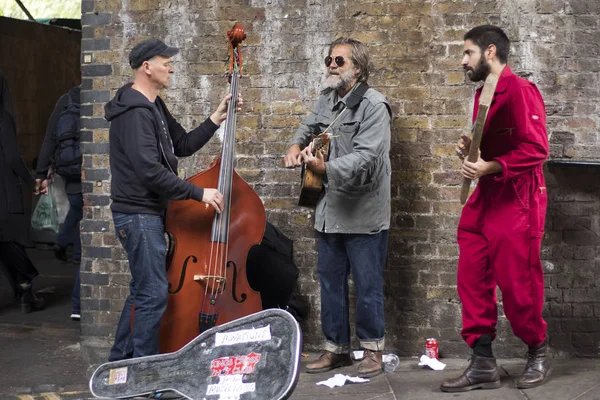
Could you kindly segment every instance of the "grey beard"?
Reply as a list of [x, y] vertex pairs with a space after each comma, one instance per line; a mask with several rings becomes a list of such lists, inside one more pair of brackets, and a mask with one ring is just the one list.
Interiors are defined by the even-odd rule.
[[328, 73], [326, 78], [323, 84], [324, 89], [329, 89], [336, 90], [345, 86], [351, 82], [354, 76], [352, 71], [347, 71], [339, 75], [332, 75]]
[[337, 75], [328, 75], [325, 80], [323, 84], [323, 85], [325, 89], [331, 89], [336, 90], [343, 86], [344, 82], [341, 76]]

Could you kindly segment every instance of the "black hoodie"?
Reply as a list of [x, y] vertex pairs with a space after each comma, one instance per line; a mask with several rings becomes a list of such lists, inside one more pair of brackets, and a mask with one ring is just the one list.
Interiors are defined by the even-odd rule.
[[218, 127], [209, 118], [198, 127], [189, 133], [172, 117], [162, 99], [158, 96], [153, 104], [142, 93], [132, 88], [130, 83], [119, 89], [114, 98], [105, 105], [105, 117], [110, 123], [110, 164], [112, 177], [111, 182], [111, 209], [116, 212], [163, 215], [171, 199], [179, 200], [190, 199], [202, 201], [204, 189], [179, 178], [176, 174], [178, 162], [176, 156], [183, 157], [192, 155], [208, 142]]

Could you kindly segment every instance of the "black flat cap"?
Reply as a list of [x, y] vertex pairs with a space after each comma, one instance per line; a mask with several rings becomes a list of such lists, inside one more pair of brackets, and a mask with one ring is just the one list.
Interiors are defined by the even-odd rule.
[[146, 61], [158, 55], [166, 57], [171, 57], [175, 55], [179, 52], [179, 48], [170, 47], [160, 40], [158, 39], [148, 39], [141, 42], [134, 47], [129, 54], [129, 60], [130, 66], [134, 69], [138, 68]]

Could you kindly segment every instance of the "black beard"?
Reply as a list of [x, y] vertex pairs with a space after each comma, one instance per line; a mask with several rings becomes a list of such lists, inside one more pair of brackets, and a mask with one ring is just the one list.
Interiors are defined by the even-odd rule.
[[487, 63], [484, 57], [481, 57], [475, 68], [466, 67], [467, 75], [471, 81], [476, 82], [482, 81], [486, 79], [489, 74], [491, 70], [491, 66]]

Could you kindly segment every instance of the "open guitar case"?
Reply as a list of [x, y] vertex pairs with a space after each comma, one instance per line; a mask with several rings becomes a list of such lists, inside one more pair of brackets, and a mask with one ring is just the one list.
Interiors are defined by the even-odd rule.
[[176, 352], [105, 363], [97, 368], [90, 380], [90, 391], [96, 398], [114, 398], [121, 399], [174, 392], [187, 399], [218, 400], [248, 399], [264, 400], [287, 399], [293, 391], [298, 379], [301, 344], [300, 327], [291, 314], [279, 309], [268, 309], [207, 330]]

